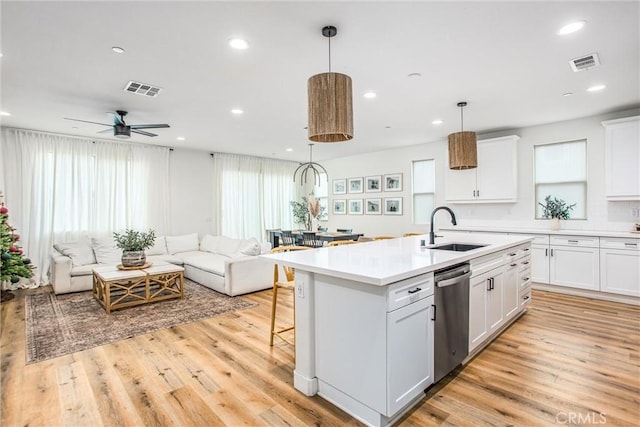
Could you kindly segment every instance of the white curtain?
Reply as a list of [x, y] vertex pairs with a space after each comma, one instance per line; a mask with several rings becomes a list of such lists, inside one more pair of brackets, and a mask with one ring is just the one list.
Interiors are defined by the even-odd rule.
[[275, 228], [290, 229], [294, 226], [290, 202], [296, 200], [296, 188], [293, 179], [293, 173], [299, 164], [292, 162], [229, 154], [214, 154], [215, 180], [215, 202], [218, 214], [216, 224], [216, 232], [229, 237], [238, 238], [254, 237], [260, 240], [266, 240], [266, 230]]
[[169, 148], [108, 141], [95, 141], [89, 139], [14, 129], [3, 128], [0, 153], [5, 196], [11, 224], [21, 236], [22, 247], [38, 269], [36, 283], [46, 283], [52, 244], [89, 237], [110, 236], [113, 232], [131, 228], [143, 230], [151, 228], [161, 235], [169, 230]]

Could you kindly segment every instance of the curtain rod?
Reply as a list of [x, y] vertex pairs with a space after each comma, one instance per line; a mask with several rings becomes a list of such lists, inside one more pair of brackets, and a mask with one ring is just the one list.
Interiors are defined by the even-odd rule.
[[230, 155], [244, 157], [248, 157], [258, 159], [287, 162], [298, 164], [300, 164], [300, 162], [291, 160], [279, 159], [265, 157], [249, 155], [233, 153], [219, 152], [213, 152], [209, 153], [212, 158], [214, 158], [216, 154]]
[[81, 136], [51, 132], [20, 128], [1, 126], [1, 128], [22, 131], [39, 133], [45, 135], [68, 137], [80, 139], [85, 139], [95, 143], [96, 141], [103, 142], [112, 142], [124, 144], [129, 144], [141, 146], [147, 146], [163, 148], [167, 148], [171, 151], [174, 151], [173, 147], [155, 144], [149, 144], [137, 142], [104, 139], [98, 138], [92, 138]]

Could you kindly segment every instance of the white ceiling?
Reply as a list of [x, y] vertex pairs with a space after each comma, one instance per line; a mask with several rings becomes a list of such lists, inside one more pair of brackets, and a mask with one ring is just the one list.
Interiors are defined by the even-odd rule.
[[[128, 123], [169, 123], [172, 128], [152, 130], [158, 137], [132, 136], [134, 142], [297, 160], [308, 159], [306, 82], [309, 76], [328, 70], [328, 43], [321, 33], [323, 25], [336, 25], [339, 34], [332, 41], [332, 70], [350, 75], [353, 81], [355, 139], [345, 144], [315, 144], [314, 161], [439, 140], [460, 129], [459, 101], [466, 100], [465, 129], [482, 133], [565, 120], [640, 106], [640, 3], [636, 1], [432, 2], [193, 2], [141, 1], [119, 2], [1, 1], [1, 101], [0, 108], [13, 115], [1, 118], [2, 125], [89, 137], [104, 137], [102, 126], [66, 121], [64, 116], [109, 124], [108, 111], [129, 110]], [[157, 85], [165, 90], [155, 99], [122, 91], [129, 79]], [[598, 52], [602, 66], [575, 74], [569, 67], [569, 59]], [[583, 31], [562, 37], [555, 34], [562, 25], [579, 18], [588, 22]], [[242, 52], [229, 48], [226, 41], [235, 35], [248, 39], [251, 48]], [[604, 92], [586, 93], [586, 88], [597, 83], [608, 85]], [[368, 90], [377, 91], [377, 98], [369, 101], [361, 96]], [[242, 108], [246, 113], [238, 117], [229, 113], [232, 108]], [[111, 46], [122, 46], [127, 53], [115, 54]], [[440, 127], [430, 124], [436, 117], [445, 121]], [[418, 72], [422, 77], [409, 79], [408, 74]]]

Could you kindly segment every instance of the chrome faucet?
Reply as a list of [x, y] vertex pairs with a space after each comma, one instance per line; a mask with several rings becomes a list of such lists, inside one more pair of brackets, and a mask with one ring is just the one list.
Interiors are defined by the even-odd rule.
[[441, 207], [436, 207], [432, 212], [431, 217], [429, 237], [429, 244], [434, 244], [435, 242], [434, 223], [434, 217], [436, 212], [440, 210], [444, 210], [448, 211], [451, 217], [452, 225], [457, 225], [456, 218], [454, 212], [449, 208], [445, 206], [439, 206]]

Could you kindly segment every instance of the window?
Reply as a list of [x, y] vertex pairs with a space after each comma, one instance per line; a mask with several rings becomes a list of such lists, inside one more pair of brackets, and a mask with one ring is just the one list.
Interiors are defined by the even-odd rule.
[[544, 201], [545, 197], [549, 195], [563, 200], [569, 205], [576, 204], [570, 214], [570, 219], [586, 219], [586, 196], [587, 182], [586, 167], [586, 140], [565, 142], [534, 146], [535, 201], [536, 211], [535, 219], [542, 219], [542, 208], [538, 203]]
[[425, 160], [413, 161], [412, 168], [413, 213], [413, 220], [414, 224], [428, 224], [430, 220], [430, 215], [434, 207], [435, 191], [435, 162], [433, 159]]
[[319, 221], [328, 221], [328, 194], [329, 184], [327, 174], [320, 172], [320, 183], [318, 186], [317, 179], [313, 191], [315, 196], [319, 201], [321, 208], [321, 213], [319, 217]]

